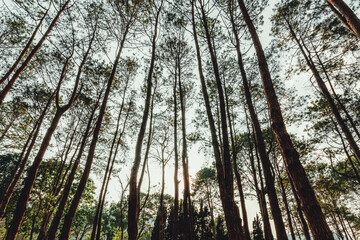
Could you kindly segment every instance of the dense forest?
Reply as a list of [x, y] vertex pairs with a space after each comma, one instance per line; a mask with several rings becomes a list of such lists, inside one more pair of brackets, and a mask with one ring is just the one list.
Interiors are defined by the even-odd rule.
[[360, 240], [360, 18], [360, 1], [354, 0], [105, 0], [2, 0], [0, 6], [0, 236], [4, 240], [24, 239], [129, 240], [143, 239], [194, 240], [272, 240], [277, 239]]

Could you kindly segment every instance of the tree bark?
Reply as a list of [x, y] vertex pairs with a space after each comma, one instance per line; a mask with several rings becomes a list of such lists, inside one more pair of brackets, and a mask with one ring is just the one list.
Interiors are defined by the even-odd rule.
[[347, 4], [342, 0], [326, 0], [330, 7], [332, 11], [336, 14], [339, 19], [349, 30], [351, 32], [358, 38], [360, 39], [360, 20]]
[[[28, 175], [25, 181], [24, 186], [21, 192], [19, 199], [22, 199], [22, 201], [18, 201], [12, 222], [6, 236], [6, 240], [15, 239], [17, 235], [24, 217], [27, 206], [28, 201], [37, 175], [38, 170], [42, 162], [45, 153], [50, 143], [53, 133], [54, 133], [62, 115], [70, 108], [74, 101], [76, 96], [77, 90], [79, 84], [81, 72], [83, 64], [80, 64], [77, 77], [74, 86], [72, 94], [68, 102], [65, 106], [60, 107], [59, 102], [59, 93], [61, 86], [62, 82], [65, 77], [68, 64], [72, 56], [72, 55], [66, 59], [57, 88], [56, 95], [56, 112], [54, 117], [44, 137], [40, 147], [33, 163], [29, 170]], [[84, 63], [86, 59], [87, 55], [85, 55], [82, 63]]]
[[142, 146], [149, 113], [150, 105], [152, 82], [152, 80], [155, 62], [156, 48], [156, 44], [158, 25], [161, 10], [163, 2], [162, 0], [160, 6], [157, 10], [154, 29], [154, 34], [152, 38], [152, 49], [150, 65], [148, 74], [147, 79], [147, 91], [143, 116], [136, 144], [135, 151], [135, 156], [133, 165], [131, 171], [129, 188], [128, 209], [128, 234], [129, 240], [136, 240], [138, 233], [138, 225], [139, 203], [138, 193], [139, 189], [137, 187], [137, 176], [140, 165], [141, 159], [141, 154]]
[[[204, 101], [206, 106], [206, 110], [211, 134], [212, 142], [216, 163], [217, 174], [217, 178], [219, 183], [220, 195], [225, 216], [228, 233], [229, 238], [235, 240], [241, 240], [243, 239], [242, 235], [241, 222], [239, 210], [234, 201], [233, 190], [233, 182], [228, 182], [227, 180], [232, 179], [232, 172], [231, 163], [228, 162], [227, 168], [223, 166], [219, 143], [217, 137], [215, 124], [211, 109], [210, 103], [204, 76], [202, 68], [202, 63], [199, 44], [197, 34], [195, 23], [194, 0], [191, 1], [192, 7], [192, 24], [194, 40], [195, 44], [198, 63], [198, 67]], [[225, 180], [225, 174], [227, 179]]]
[[[11, 79], [0, 93], [0, 106], [1, 106], [7, 94], [8, 94], [15, 82], [18, 78], [22, 72], [27, 66], [31, 60], [35, 55], [37, 52], [41, 47], [43, 43], [46, 39], [50, 33], [57, 22], [60, 16], [66, 8], [70, 1], [71, 0], [67, 0], [63, 6], [57, 13], [56, 17], [53, 20], [49, 26], [47, 30], [37, 44], [32, 50], [28, 56], [22, 64], [15, 72]], [[6, 75], [3, 77], [6, 77], [7, 79]]]
[[232, 9], [230, 9], [230, 14], [233, 32], [235, 37], [236, 43], [236, 48], [238, 63], [240, 70], [242, 78], [246, 101], [247, 107], [249, 111], [256, 139], [257, 150], [260, 156], [263, 172], [265, 177], [266, 187], [269, 199], [271, 212], [274, 220], [276, 233], [278, 239], [287, 239], [287, 236], [284, 223], [283, 224], [282, 216], [278, 201], [274, 184], [274, 177], [271, 172], [270, 165], [271, 165], [270, 160], [266, 152], [265, 146], [265, 142], [263, 137], [261, 127], [251, 99], [251, 95], [248, 82], [247, 77], [244, 66], [240, 49], [240, 42], [232, 13]]
[[[315, 79], [322, 94], [327, 101], [337, 122], [342, 130], [356, 158], [360, 161], [360, 150], [349, 129], [341, 115], [327, 87], [315, 65], [311, 58], [310, 54], [305, 45], [300, 40], [296, 35], [296, 34], [290, 23], [286, 17], [284, 17], [288, 27], [291, 34], [295, 40], [302, 54], [306, 61], [308, 66], [312, 72]], [[305, 51], [309, 53], [308, 56]]]
[[174, 169], [174, 192], [175, 190], [174, 197], [174, 213], [173, 217], [172, 236], [172, 240], [176, 240], [178, 239], [179, 219], [179, 188], [178, 171], [179, 165], [178, 146], [177, 125], [178, 120], [177, 107], [178, 109], [177, 102], [177, 95], [176, 97], [177, 89], [177, 64], [176, 63], [174, 78], [173, 94], [174, 108], [174, 162], [175, 160]]
[[304, 169], [299, 159], [299, 155], [293, 145], [284, 123], [280, 107], [272, 81], [266, 58], [260, 41], [255, 28], [248, 13], [243, 0], [238, 0], [238, 3], [254, 44], [255, 50], [257, 55], [259, 68], [261, 76], [263, 87], [268, 104], [272, 123], [272, 128], [282, 153], [285, 164], [290, 177], [294, 184], [296, 192], [300, 199], [302, 207], [308, 219], [313, 235], [316, 240], [334, 240], [331, 230], [326, 222], [325, 217], [316, 198], [315, 194], [307, 177]]
[[[0, 208], [0, 222], [4, 216], [9, 202], [21, 177], [26, 165], [28, 159], [38, 136], [44, 118], [54, 96], [54, 93], [49, 99], [38, 120], [34, 126], [33, 129], [28, 138], [19, 157], [17, 165], [10, 181], [6, 189], [0, 198], [1, 199]], [[29, 147], [26, 146], [30, 143]]]
[[77, 208], [79, 204], [84, 190], [89, 177], [90, 172], [100, 131], [102, 123], [103, 118], [105, 114], [108, 98], [110, 94], [112, 83], [115, 77], [116, 70], [120, 59], [120, 57], [124, 44], [128, 30], [128, 26], [127, 26], [116, 57], [112, 71], [107, 84], [103, 100], [100, 109], [98, 118], [95, 127], [89, 149], [89, 152], [86, 161], [85, 167], [77, 189], [74, 196], [67, 214], [66, 214], [64, 219], [64, 223], [59, 239], [69, 239], [71, 227], [76, 213]]

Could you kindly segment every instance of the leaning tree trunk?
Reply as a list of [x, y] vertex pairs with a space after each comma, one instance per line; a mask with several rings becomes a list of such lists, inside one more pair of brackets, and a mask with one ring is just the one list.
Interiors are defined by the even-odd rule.
[[49, 7], [46, 12], [43, 15], [43, 16], [37, 25], [27, 43], [20, 54], [17, 59], [11, 67], [0, 80], [0, 85], [4, 83], [6, 80], [16, 68], [26, 53], [30, 47], [42, 23], [46, 16], [49, 9]]
[[[247, 114], [245, 109], [245, 117], [247, 129], [248, 131], [247, 138], [249, 146], [249, 156], [251, 169], [254, 181], [254, 184], [257, 197], [259, 205], [264, 230], [265, 240], [272, 240], [274, 239], [272, 233], [266, 204], [265, 195], [263, 189], [263, 180], [261, 175], [259, 174], [259, 175], [260, 179], [260, 184], [261, 190], [258, 185], [257, 174], [257, 172], [255, 166], [255, 160], [254, 158], [252, 142], [250, 136], [251, 134]], [[259, 160], [258, 163], [259, 173], [260, 173], [261, 172]]]
[[64, 222], [59, 239], [69, 239], [71, 227], [76, 213], [77, 208], [79, 204], [84, 190], [88, 180], [91, 168], [100, 131], [103, 119], [105, 114], [108, 98], [110, 94], [112, 83], [115, 77], [116, 71], [120, 58], [120, 57], [124, 44], [128, 30], [128, 24], [127, 26], [119, 48], [114, 64], [112, 71], [108, 80], [103, 100], [100, 109], [98, 118], [95, 127], [89, 149], [89, 152], [86, 161], [85, 167], [77, 189], [74, 196], [70, 206], [67, 214], [65, 215]]
[[122, 129], [120, 130], [120, 121], [122, 114], [124, 106], [125, 100], [129, 79], [127, 79], [124, 87], [122, 99], [119, 112], [117, 119], [116, 128], [114, 136], [111, 145], [109, 154], [106, 168], [100, 192], [95, 216], [91, 234], [91, 240], [94, 240], [96, 235], [96, 239], [100, 239], [101, 228], [102, 214], [102, 210], [105, 203], [105, 199], [107, 191], [107, 187], [109, 183], [112, 171], [116, 157], [118, 148], [122, 139], [123, 134], [125, 129], [125, 125], [129, 114], [126, 115]]
[[39, 118], [33, 128], [32, 132], [30, 133], [28, 138], [19, 157], [17, 165], [10, 181], [8, 185], [0, 197], [1, 200], [0, 205], [0, 221], [4, 216], [9, 202], [21, 177], [24, 170], [29, 157], [38, 136], [41, 126], [52, 100], [55, 92], [49, 99]]
[[[328, 103], [335, 118], [346, 138], [356, 158], [360, 161], [360, 149], [353, 136], [350, 130], [346, 124], [339, 111], [334, 100], [329, 91], [327, 87], [315, 65], [312, 59], [309, 51], [306, 47], [305, 44], [300, 41], [290, 23], [286, 17], [284, 17], [288, 27], [291, 34], [295, 40], [302, 54], [305, 59], [308, 66], [312, 72], [322, 94]], [[307, 51], [310, 54], [306, 54]]]
[[[55, 239], [56, 235], [62, 216], [69, 197], [73, 181], [74, 181], [76, 172], [80, 163], [80, 160], [83, 152], [86, 146], [87, 141], [89, 134], [91, 131], [91, 127], [96, 109], [97, 109], [98, 105], [100, 99], [99, 99], [98, 99], [89, 117], [89, 118], [85, 131], [83, 135], [78, 153], [75, 161], [73, 165], [70, 173], [65, 183], [60, 202], [54, 217], [53, 218], [49, 228], [43, 239]], [[99, 98], [100, 98], [101, 94], [100, 94]]]
[[[56, 172], [56, 175], [54, 179], [52, 188], [51, 193], [51, 198], [42, 209], [43, 215], [42, 217], [43, 221], [42, 221], [37, 240], [41, 240], [44, 239], [49, 222], [54, 211], [57, 207], [60, 202], [61, 196], [59, 199], [58, 197], [63, 185], [63, 181], [66, 176], [69, 169], [73, 165], [72, 162], [76, 155], [81, 141], [80, 140], [76, 147], [73, 146], [73, 142], [75, 135], [78, 131], [78, 127], [82, 119], [80, 114], [78, 122], [74, 128], [70, 138], [70, 142], [67, 146], [68, 136], [67, 136], [64, 144], [64, 148], [60, 157], [61, 161], [60, 162], [60, 166], [54, 170], [52, 170]], [[64, 168], [71, 149], [75, 149], [73, 154], [69, 162], [68, 166], [65, 170]]]
[[303, 215], [302, 209], [301, 208], [301, 204], [299, 199], [296, 193], [295, 188], [289, 176], [289, 180], [292, 190], [296, 202], [298, 215], [299, 216], [304, 235], [306, 240], [311, 240], [310, 234], [309, 230], [308, 225]]
[[220, 195], [222, 204], [224, 211], [228, 233], [229, 238], [233, 240], [241, 240], [243, 239], [242, 235], [241, 222], [239, 210], [234, 201], [233, 188], [233, 181], [229, 182], [230, 178], [232, 181], [232, 170], [231, 163], [227, 157], [228, 162], [226, 167], [223, 166], [222, 160], [218, 138], [216, 132], [215, 122], [212, 113], [211, 107], [204, 76], [202, 68], [202, 63], [200, 49], [197, 34], [195, 23], [195, 17], [194, 0], [191, 1], [192, 7], [192, 24], [194, 40], [195, 44], [198, 63], [198, 67], [202, 90], [204, 100], [210, 129], [212, 142], [216, 164], [217, 173], [217, 177], [219, 184]]
[[142, 145], [145, 133], [148, 118], [150, 107], [152, 80], [155, 62], [157, 33], [160, 14], [163, 1], [162, 1], [160, 6], [157, 10], [154, 29], [154, 33], [152, 39], [152, 54], [147, 79], [147, 91], [142, 121], [135, 148], [135, 156], [133, 165], [131, 171], [130, 177], [128, 205], [128, 232], [129, 240], [136, 240], [138, 233], [138, 225], [139, 203], [138, 193], [139, 189], [137, 187], [137, 179], [138, 171], [140, 166]]
[[299, 197], [303, 209], [308, 219], [313, 235], [316, 240], [330, 240], [334, 239], [331, 231], [325, 219], [325, 217], [317, 200], [314, 192], [303, 167], [299, 159], [299, 155], [293, 145], [285, 126], [280, 107], [272, 81], [265, 54], [255, 28], [246, 8], [243, 0], [237, 0], [244, 19], [253, 41], [258, 60], [259, 70], [260, 70], [263, 87], [268, 104], [272, 123], [272, 128], [282, 153], [285, 164], [290, 177], [294, 184], [296, 192]]
[[[0, 93], [0, 105], [2, 104], [6, 96], [9, 92], [17, 79], [24, 70], [40, 48], [50, 33], [57, 22], [61, 14], [63, 13], [70, 1], [71, 0], [67, 0], [63, 6], [57, 13], [57, 14], [42, 37], [37, 44], [32, 50], [20, 67], [16, 70], [14, 74], [11, 78], [10, 80], [4, 88]], [[7, 77], [7, 73], [1, 81], [5, 80], [9, 77], [11, 73], [9, 73]], [[13, 71], [16, 69], [14, 68], [15, 69], [11, 71]]]
[[66, 105], [61, 107], [59, 104], [59, 93], [62, 83], [62, 82], [65, 77], [68, 64], [72, 56], [72, 55], [66, 59], [57, 88], [56, 97], [56, 112], [54, 117], [51, 122], [50, 126], [47, 131], [44, 137], [40, 147], [32, 165], [29, 170], [22, 190], [19, 199], [23, 199], [20, 201], [18, 201], [11, 224], [6, 236], [6, 240], [15, 239], [17, 235], [26, 212], [27, 206], [28, 201], [37, 175], [38, 170], [41, 164], [46, 151], [50, 143], [53, 133], [54, 133], [62, 115], [69, 109], [75, 100], [80, 79], [82, 69], [87, 57], [86, 53], [79, 67], [76, 79], [72, 93], [71, 97]]
[[245, 96], [247, 106], [250, 116], [256, 139], [256, 144], [257, 150], [259, 154], [262, 165], [263, 172], [265, 177], [266, 187], [268, 194], [270, 205], [271, 212], [274, 220], [276, 233], [278, 239], [287, 239], [287, 236], [284, 223], [283, 222], [282, 216], [278, 201], [275, 187], [274, 182], [274, 177], [271, 172], [271, 165], [270, 160], [266, 152], [265, 143], [259, 121], [252, 102], [250, 89], [242, 58], [242, 55], [240, 49], [240, 42], [234, 20], [232, 11], [232, 7], [230, 7], [230, 14], [233, 32], [235, 37], [236, 43], [236, 49], [238, 61], [239, 68], [240, 68]]
[[289, 226], [291, 235], [293, 240], [297, 240], [296, 239], [294, 231], [293, 224], [291, 216], [291, 212], [290, 211], [288, 202], [284, 185], [283, 180], [280, 175], [279, 177], [278, 175], [279, 179], [281, 190], [283, 202], [286, 210], [288, 221]]
[[360, 20], [347, 4], [342, 0], [326, 0], [330, 7], [332, 11], [336, 14], [339, 19], [348, 29], [351, 32], [358, 38], [360, 39]]

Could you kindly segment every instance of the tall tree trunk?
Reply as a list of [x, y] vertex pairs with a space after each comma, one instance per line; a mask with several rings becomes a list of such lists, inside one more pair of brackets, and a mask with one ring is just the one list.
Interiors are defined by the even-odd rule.
[[17, 59], [11, 67], [0, 80], [0, 85], [4, 83], [9, 77], [13, 71], [14, 71], [30, 47], [38, 31], [42, 24], [42, 23], [46, 16], [50, 7], [49, 5], [49, 7], [43, 15], [43, 16], [37, 25], [27, 43], [20, 54]]
[[173, 217], [172, 236], [172, 240], [176, 240], [178, 239], [179, 219], [179, 186], [178, 173], [179, 163], [178, 146], [177, 125], [178, 119], [177, 108], [178, 110], [177, 101], [177, 64], [176, 63], [174, 78], [173, 94], [174, 108], [174, 162], [175, 160], [174, 169], [174, 192], [175, 190], [174, 197], [174, 213]]
[[253, 41], [258, 60], [258, 63], [265, 95], [268, 103], [272, 124], [272, 128], [282, 153], [285, 164], [290, 177], [294, 184], [296, 192], [300, 199], [302, 207], [308, 219], [313, 235], [316, 240], [334, 240], [331, 230], [326, 222], [325, 217], [316, 198], [315, 194], [299, 159], [299, 155], [293, 145], [284, 123], [280, 107], [272, 81], [266, 58], [260, 41], [255, 28], [246, 8], [243, 0], [238, 0], [240, 9]]
[[162, 0], [160, 6], [157, 10], [154, 29], [154, 33], [152, 39], [152, 49], [150, 65], [147, 78], [147, 92], [146, 96], [144, 109], [143, 116], [136, 144], [135, 151], [135, 156], [133, 165], [131, 171], [129, 188], [128, 211], [128, 232], [129, 240], [136, 240], [138, 233], [138, 225], [139, 203], [138, 193], [139, 189], [137, 187], [137, 176], [140, 165], [141, 159], [141, 155], [142, 145], [146, 128], [149, 113], [150, 105], [152, 82], [152, 80], [155, 62], [157, 33], [160, 14], [163, 2]]
[[[253, 153], [253, 147], [252, 142], [250, 136], [251, 135], [247, 113], [245, 117], [248, 134], [249, 154], [250, 164], [253, 175], [255, 189], [258, 201], [264, 229], [265, 240], [272, 240], [274, 239], [272, 233], [266, 204], [265, 195], [263, 188], [263, 182], [261, 174], [259, 174], [260, 180], [260, 184], [261, 190], [258, 185], [257, 174], [257, 172], [255, 166], [255, 161]], [[260, 164], [258, 160], [259, 173], [261, 173]], [[245, 112], [246, 113], [246, 109]]]
[[[301, 42], [299, 38], [297, 37], [295, 32], [290, 23], [286, 17], [284, 17], [288, 27], [291, 34], [295, 40], [302, 54], [305, 59], [308, 66], [312, 72], [315, 79], [319, 87], [322, 94], [327, 101], [337, 122], [342, 130], [356, 158], [360, 161], [360, 150], [349, 129], [341, 115], [327, 87], [315, 65], [311, 57], [310, 53], [307, 49], [303, 41]], [[308, 53], [310, 54], [306, 54], [306, 50]]]
[[292, 190], [297, 206], [297, 210], [300, 220], [304, 235], [306, 240], [311, 240], [310, 234], [309, 230], [308, 225], [303, 215], [303, 214], [300, 201], [298, 196], [297, 195], [294, 185], [289, 175], [289, 181], [291, 185]]
[[18, 201], [12, 222], [6, 236], [6, 240], [15, 239], [20, 228], [27, 207], [27, 203], [29, 199], [37, 174], [39, 168], [42, 162], [45, 153], [50, 143], [53, 133], [54, 133], [62, 115], [70, 108], [75, 99], [76, 94], [79, 83], [81, 70], [82, 66], [80, 65], [77, 78], [73, 90], [72, 95], [69, 101], [66, 106], [60, 107], [59, 104], [59, 93], [61, 86], [62, 82], [65, 77], [68, 64], [72, 56], [69, 56], [65, 62], [57, 88], [56, 97], [56, 112], [54, 117], [44, 137], [40, 147], [33, 163], [29, 170], [22, 190], [19, 199], [22, 199], [22, 201]]
[[336, 14], [339, 19], [349, 30], [351, 32], [358, 38], [360, 39], [360, 20], [347, 4], [342, 0], [326, 0], [330, 7], [332, 11]]
[[[198, 63], [198, 67], [204, 101], [206, 106], [206, 110], [211, 134], [212, 142], [216, 163], [217, 174], [217, 178], [219, 183], [219, 187], [221, 200], [224, 211], [226, 223], [228, 231], [228, 235], [230, 239], [235, 240], [241, 240], [243, 239], [242, 235], [241, 222], [239, 210], [234, 201], [234, 197], [232, 175], [232, 169], [230, 159], [228, 158], [227, 166], [222, 165], [222, 159], [220, 151], [220, 147], [216, 133], [216, 129], [214, 119], [212, 113], [208, 94], [204, 76], [202, 68], [202, 63], [199, 44], [197, 34], [195, 23], [195, 17], [194, 0], [191, 1], [192, 7], [192, 23], [194, 40], [195, 44]], [[227, 149], [230, 147], [227, 143]], [[225, 131], [228, 129], [222, 129]], [[224, 123], [226, 127], [226, 122]], [[229, 152], [226, 153], [229, 155]], [[226, 135], [227, 138], [227, 132]], [[225, 135], [224, 138], [225, 141]]]
[[[14, 74], [11, 78], [10, 80], [4, 88], [0, 93], [0, 106], [1, 106], [7, 94], [8, 94], [15, 82], [18, 78], [22, 72], [27, 66], [31, 60], [35, 55], [42, 45], [50, 33], [57, 22], [60, 16], [66, 8], [70, 1], [71, 0], [67, 0], [64, 4], [62, 8], [58, 11], [56, 16], [55, 17], [42, 37], [37, 44], [32, 50], [20, 67], [16, 70]], [[4, 77], [6, 80], [6, 75]]]
[[59, 225], [66, 205], [69, 197], [72, 185], [73, 182], [75, 178], [76, 172], [80, 163], [81, 157], [86, 146], [87, 140], [88, 139], [95, 112], [98, 106], [101, 94], [100, 94], [94, 107], [88, 119], [89, 119], [84, 133], [81, 142], [79, 150], [75, 161], [73, 165], [70, 173], [66, 181], [62, 194], [61, 199], [59, 204], [55, 215], [47, 232], [42, 239], [37, 239], [39, 240], [50, 239], [55, 239], [57, 230]]
[[158, 209], [160, 215], [159, 230], [159, 240], [163, 240], [164, 238], [164, 229], [165, 225], [164, 221], [165, 221], [164, 217], [165, 213], [164, 200], [165, 179], [165, 162], [162, 162], [162, 176], [161, 187], [160, 200], [159, 211]]
[[295, 235], [292, 221], [291, 214], [289, 207], [288, 202], [284, 185], [283, 180], [280, 175], [279, 177], [278, 175], [279, 179], [281, 190], [283, 202], [286, 210], [289, 226], [291, 235], [293, 240], [297, 240], [296, 239]]
[[108, 80], [103, 100], [100, 109], [98, 118], [95, 127], [89, 149], [89, 152], [86, 161], [85, 167], [77, 189], [74, 196], [67, 214], [65, 215], [64, 222], [59, 239], [67, 240], [70, 236], [70, 232], [73, 221], [84, 190], [86, 186], [89, 176], [93, 160], [98, 139], [103, 119], [106, 109], [108, 98], [110, 94], [112, 83], [115, 77], [116, 70], [120, 59], [120, 57], [124, 44], [128, 30], [128, 25], [127, 25], [122, 39], [120, 45], [114, 64], [112, 71]]
[[110, 180], [111, 175], [114, 163], [116, 158], [116, 154], [125, 129], [126, 119], [127, 121], [128, 113], [126, 116], [122, 129], [120, 129], [120, 121], [122, 114], [125, 102], [126, 93], [129, 79], [127, 79], [124, 87], [122, 99], [119, 112], [117, 119], [116, 128], [114, 136], [111, 145], [109, 154], [106, 168], [100, 192], [95, 216], [92, 230], [91, 235], [91, 240], [100, 237], [101, 228], [102, 210], [105, 203], [105, 198], [107, 191], [107, 187]]
[[271, 172], [270, 165], [271, 165], [270, 160], [266, 152], [265, 143], [259, 121], [252, 102], [251, 95], [248, 82], [247, 77], [244, 66], [240, 49], [240, 42], [234, 20], [231, 6], [230, 12], [232, 27], [236, 42], [236, 47], [238, 62], [242, 78], [246, 101], [247, 107], [249, 111], [256, 139], [256, 144], [258, 153], [259, 153], [263, 171], [265, 177], [266, 187], [269, 199], [271, 212], [274, 220], [276, 233], [278, 239], [287, 239], [287, 236], [284, 223], [283, 224], [282, 216], [278, 201], [274, 184], [274, 177]]
[[186, 134], [186, 124], [185, 101], [185, 92], [184, 94], [181, 78], [182, 78], [181, 73], [180, 63], [178, 62], [179, 67], [178, 68], [178, 79], [179, 89], [180, 101], [181, 115], [182, 137], [182, 165], [183, 169], [184, 187], [184, 198], [183, 203], [184, 207], [183, 216], [184, 214], [185, 232], [185, 239], [194, 239], [193, 219], [193, 215], [191, 206], [192, 206], [191, 202], [190, 193], [190, 181], [188, 161], [187, 143]]
[[241, 210], [244, 224], [243, 225], [244, 231], [244, 235], [245, 239], [251, 239], [250, 236], [246, 206], [245, 201], [244, 191], [243, 190], [241, 178], [238, 168], [237, 157], [237, 150], [235, 144], [235, 137], [233, 132], [233, 128], [230, 111], [228, 96], [226, 88], [225, 80], [224, 82], [224, 90], [226, 103], [226, 107], [229, 124], [230, 135], [232, 151], [232, 154], [234, 169], [235, 176], [237, 184], [240, 197]]
[[4, 216], [9, 202], [12, 196], [25, 168], [26, 164], [39, 133], [44, 118], [54, 96], [55, 92], [49, 99], [39, 118], [35, 124], [31, 133], [30, 133], [28, 138], [19, 157], [15, 170], [7, 187], [2, 194], [0, 198], [1, 199], [0, 208], [0, 221]]

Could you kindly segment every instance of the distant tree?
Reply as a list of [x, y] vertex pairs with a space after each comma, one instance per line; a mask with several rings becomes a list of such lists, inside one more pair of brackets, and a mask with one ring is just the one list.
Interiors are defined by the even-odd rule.
[[253, 229], [252, 234], [253, 240], [264, 240], [264, 238], [261, 224], [260, 217], [259, 219], [258, 213], [254, 219], [253, 224]]
[[228, 240], [227, 232], [226, 232], [224, 224], [224, 220], [222, 216], [219, 216], [216, 220], [217, 224], [216, 222], [216, 240]]

